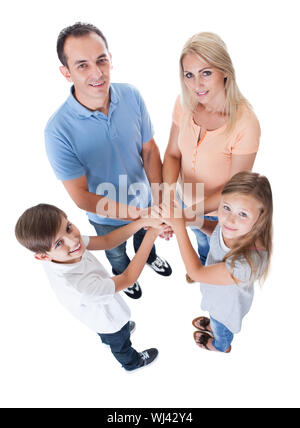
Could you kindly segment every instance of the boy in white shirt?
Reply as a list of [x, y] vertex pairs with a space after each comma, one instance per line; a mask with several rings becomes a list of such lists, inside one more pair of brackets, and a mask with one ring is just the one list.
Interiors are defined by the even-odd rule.
[[[146, 262], [156, 237], [161, 233], [164, 226], [159, 219], [139, 219], [104, 236], [82, 237], [78, 229], [70, 223], [65, 213], [57, 207], [46, 204], [40, 204], [25, 211], [16, 224], [15, 232], [18, 240], [22, 245], [35, 253], [35, 258], [42, 261], [52, 287], [61, 303], [68, 308], [73, 315], [99, 334], [103, 343], [109, 345], [113, 354], [126, 370], [131, 371], [151, 363], [158, 355], [157, 349], [153, 348], [139, 353], [131, 346], [130, 332], [135, 324], [130, 321], [130, 310], [118, 292], [125, 289], [137, 280]], [[88, 250], [101, 250], [114, 248], [119, 245], [140, 229], [146, 226], [150, 227], [138, 251], [125, 271], [121, 274], [111, 278], [98, 260]]]

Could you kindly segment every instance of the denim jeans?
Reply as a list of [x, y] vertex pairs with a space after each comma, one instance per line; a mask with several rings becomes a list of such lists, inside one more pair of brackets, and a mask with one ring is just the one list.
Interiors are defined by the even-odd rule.
[[110, 346], [111, 351], [119, 363], [127, 370], [133, 370], [140, 366], [140, 354], [131, 346], [129, 322], [123, 326], [122, 329], [115, 333], [109, 334], [104, 334], [98, 333], [103, 343]]
[[[202, 265], [205, 265], [210, 246], [210, 238], [198, 228], [196, 227], [191, 226], [191, 229], [194, 233], [196, 237], [197, 241], [198, 248], [198, 252]], [[203, 216], [204, 219], [209, 220], [218, 221], [218, 217], [212, 216]], [[177, 198], [178, 200], [181, 204], [183, 209], [187, 208], [187, 207], [180, 197], [178, 192], [177, 194]]]
[[[210, 246], [210, 237], [208, 236], [199, 229], [195, 227], [191, 227], [191, 229], [194, 233], [196, 237], [197, 241], [198, 249], [198, 253], [202, 264], [205, 265]], [[209, 220], [218, 221], [218, 217], [212, 216], [204, 216], [204, 219]]]
[[[105, 250], [106, 256], [110, 263], [113, 269], [113, 272], [115, 275], [123, 273], [129, 264], [130, 260], [126, 252], [126, 246], [127, 240], [117, 247], [109, 250]], [[123, 226], [104, 225], [96, 223], [90, 220], [90, 222], [94, 227], [98, 236], [102, 236], [107, 234], [116, 229], [117, 229]], [[141, 244], [146, 233], [145, 229], [141, 229], [133, 235], [133, 244], [136, 253]], [[150, 253], [148, 258], [147, 263], [152, 263], [156, 258], [156, 253], [155, 246], [153, 246]]]
[[225, 352], [228, 348], [232, 342], [234, 337], [233, 333], [224, 325], [210, 316], [210, 326], [213, 332], [214, 338], [212, 344], [217, 350], [221, 352]]

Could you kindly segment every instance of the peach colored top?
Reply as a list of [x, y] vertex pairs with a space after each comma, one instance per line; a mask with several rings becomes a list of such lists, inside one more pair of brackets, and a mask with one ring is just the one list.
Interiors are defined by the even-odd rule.
[[[198, 143], [200, 128], [194, 121], [192, 116], [188, 120], [188, 113], [184, 111], [179, 96], [176, 100], [173, 112], [173, 122], [178, 126], [179, 130], [178, 146], [182, 156], [181, 161], [181, 169], [178, 181], [179, 185], [179, 193], [182, 199], [187, 206], [203, 201], [203, 196], [206, 198], [223, 188], [225, 183], [229, 180], [230, 176], [232, 160], [232, 154], [237, 155], [241, 155], [255, 153], [258, 151], [260, 135], [260, 128], [259, 123], [253, 111], [243, 107], [239, 118], [233, 129], [229, 134], [225, 134], [226, 124], [216, 130], [210, 131], [205, 130], [201, 139]], [[195, 187], [195, 183], [204, 183], [204, 193], [201, 198], [196, 194]], [[186, 186], [186, 183], [193, 183], [193, 186]]]

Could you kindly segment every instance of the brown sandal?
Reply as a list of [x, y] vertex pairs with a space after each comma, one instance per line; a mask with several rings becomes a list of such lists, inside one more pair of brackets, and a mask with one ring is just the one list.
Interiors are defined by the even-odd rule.
[[[203, 346], [206, 350], [210, 351], [214, 351], [211, 349], [209, 349], [207, 345], [209, 340], [213, 339], [212, 338], [209, 334], [204, 333], [200, 333], [200, 338], [196, 338], [198, 337], [195, 335], [199, 334], [199, 331], [195, 331], [194, 334], [194, 339], [197, 345], [203, 349]], [[231, 349], [232, 349], [230, 344], [229, 348], [223, 353], [230, 353]], [[221, 352], [216, 349], [214, 349], [215, 351], [219, 352]]]
[[209, 333], [207, 334], [213, 335], [212, 331], [207, 329], [210, 325], [210, 319], [206, 317], [203, 316], [195, 318], [192, 322], [193, 326], [197, 329], [202, 332]]
[[194, 339], [197, 345], [201, 347], [200, 345], [201, 345], [207, 350], [212, 351], [207, 346], [208, 341], [213, 338], [211, 336], [205, 333], [201, 333], [200, 338], [197, 338], [196, 335], [199, 334], [199, 331], [195, 331], [197, 332], [194, 332]]

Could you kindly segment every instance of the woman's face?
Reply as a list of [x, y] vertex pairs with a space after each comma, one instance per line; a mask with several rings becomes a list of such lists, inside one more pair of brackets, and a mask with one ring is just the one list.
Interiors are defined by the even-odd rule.
[[226, 76], [223, 72], [218, 69], [213, 67], [203, 59], [193, 54], [188, 54], [183, 57], [182, 62], [184, 81], [185, 84], [194, 99], [199, 103], [206, 105], [210, 105], [214, 106], [219, 103], [225, 100], [225, 88], [224, 79]]

